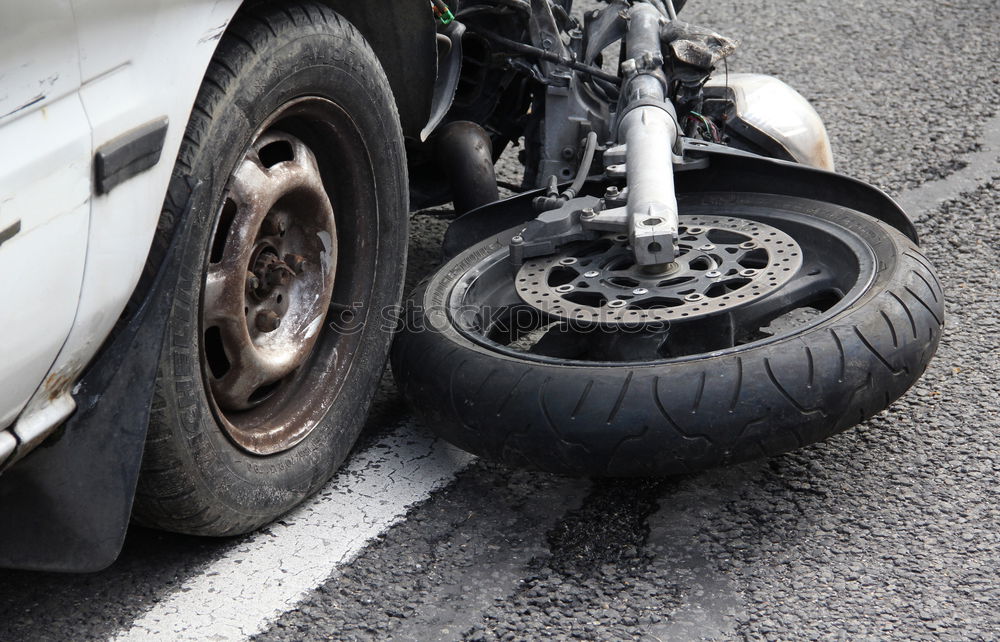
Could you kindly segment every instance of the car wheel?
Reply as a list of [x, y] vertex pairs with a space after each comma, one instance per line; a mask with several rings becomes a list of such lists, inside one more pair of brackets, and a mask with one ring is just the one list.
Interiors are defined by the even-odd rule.
[[356, 29], [328, 7], [309, 2], [253, 9], [238, 16], [227, 30], [210, 65], [189, 121], [169, 193], [186, 193], [186, 199], [167, 198], [166, 214], [176, 216], [189, 207], [193, 225], [183, 248], [184, 269], [179, 277], [162, 354], [134, 515], [139, 523], [177, 532], [221, 536], [251, 531], [289, 510], [319, 488], [341, 464], [359, 434], [388, 353], [393, 327], [381, 319], [381, 311], [399, 303], [405, 261], [408, 193], [402, 135], [392, 93], [377, 58]]

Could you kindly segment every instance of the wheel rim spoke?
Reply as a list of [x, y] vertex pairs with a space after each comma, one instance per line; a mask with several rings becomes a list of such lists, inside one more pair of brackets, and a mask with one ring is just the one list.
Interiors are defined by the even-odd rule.
[[246, 349], [237, 342], [226, 342], [227, 353], [232, 352], [236, 357], [230, 369], [220, 378], [212, 380], [213, 393], [221, 404], [229, 408], [250, 408], [254, 405], [251, 399], [252, 395], [261, 387], [273, 383], [280, 378], [266, 372], [252, 355], [254, 351]]
[[793, 279], [781, 289], [764, 298], [732, 311], [734, 324], [744, 330], [758, 330], [782, 315], [799, 308], [806, 307], [819, 296], [837, 290], [836, 281], [829, 272], [822, 270], [815, 274], [809, 274], [813, 270], [804, 265], [800, 271], [802, 275]]

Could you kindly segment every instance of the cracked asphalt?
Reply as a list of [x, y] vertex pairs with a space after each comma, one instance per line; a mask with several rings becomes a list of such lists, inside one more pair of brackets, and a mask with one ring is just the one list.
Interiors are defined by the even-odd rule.
[[[861, 178], [900, 198], [917, 218], [924, 247], [946, 288], [948, 320], [941, 346], [925, 376], [902, 400], [861, 426], [816, 445], [780, 457], [677, 479], [581, 480], [511, 470], [481, 461], [455, 466], [456, 477], [388, 527], [346, 563], [324, 576], [255, 633], [260, 640], [378, 639], [427, 640], [622, 639], [995, 639], [1000, 628], [1000, 365], [1000, 269], [1000, 59], [996, 52], [1000, 12], [995, 0], [936, 1], [900, 0], [691, 0], [681, 18], [711, 27], [742, 42], [728, 69], [776, 74], [812, 100], [828, 126], [839, 171]], [[133, 528], [120, 561], [105, 572], [80, 577], [0, 571], [0, 639], [101, 639], [129, 630], [137, 619], [213, 569], [220, 558], [234, 559], [256, 539], [208, 541]], [[418, 213], [413, 219], [409, 282], [434, 269], [448, 212]], [[412, 421], [387, 373], [359, 451]], [[511, 153], [500, 166], [504, 179], [518, 180]]]

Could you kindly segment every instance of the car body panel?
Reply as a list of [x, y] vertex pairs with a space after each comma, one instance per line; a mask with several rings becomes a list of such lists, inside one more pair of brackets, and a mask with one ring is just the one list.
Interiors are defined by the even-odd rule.
[[[239, 1], [209, 2], [202, 0], [163, 0], [153, 3], [136, 3], [126, 0], [72, 1], [76, 32], [67, 41], [80, 49], [72, 52], [72, 63], [84, 80], [76, 92], [63, 100], [73, 99], [82, 118], [75, 126], [86, 134], [85, 144], [75, 147], [75, 198], [85, 200], [87, 218], [68, 237], [40, 239], [34, 250], [69, 258], [71, 245], [77, 247], [74, 264], [64, 266], [59, 288], [49, 283], [53, 298], [44, 301], [47, 312], [32, 310], [34, 317], [20, 316], [16, 326], [33, 330], [31, 338], [23, 337], [17, 350], [25, 354], [24, 345], [43, 345], [42, 337], [55, 337], [51, 323], [28, 322], [28, 318], [52, 319], [52, 304], [73, 308], [60, 317], [64, 330], [45, 360], [33, 354], [25, 358], [38, 372], [35, 378], [22, 378], [17, 392], [26, 401], [13, 429], [19, 443], [12, 460], [26, 453], [73, 409], [70, 389], [116, 323], [141, 274], [160, 215], [161, 206], [190, 110], [220, 35], [239, 6]], [[92, 154], [105, 143], [145, 123], [166, 117], [169, 123], [159, 163], [104, 194], [92, 194]], [[24, 190], [24, 181], [10, 181], [21, 199], [36, 206], [45, 200]], [[0, 262], [25, 259], [3, 247]], [[42, 173], [56, 166], [51, 158], [40, 163]], [[45, 179], [56, 193], [71, 193], [54, 185], [51, 175]], [[71, 282], [76, 289], [71, 294], [67, 289]], [[63, 410], [54, 414], [52, 404]], [[54, 31], [45, 37], [58, 37]]]
[[[67, 0], [40, 0], [36, 2], [0, 5], [0, 147], [5, 153], [0, 156], [0, 230], [11, 230], [0, 247], [0, 297], [6, 303], [0, 310], [0, 353], [5, 357], [0, 373], [0, 428], [10, 425], [42, 382], [74, 323], [86, 252], [91, 190], [90, 167], [92, 148], [89, 125], [79, 94], [80, 79], [73, 12]], [[0, 462], [10, 453], [10, 438], [0, 441]]]

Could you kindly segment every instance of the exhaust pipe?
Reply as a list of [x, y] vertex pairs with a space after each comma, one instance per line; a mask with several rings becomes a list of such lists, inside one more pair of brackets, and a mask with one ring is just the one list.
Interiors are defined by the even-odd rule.
[[477, 124], [469, 121], [454, 121], [439, 128], [436, 134], [435, 149], [437, 156], [448, 176], [455, 210], [458, 215], [499, 199], [499, 194], [493, 162], [491, 140], [487, 132]]

